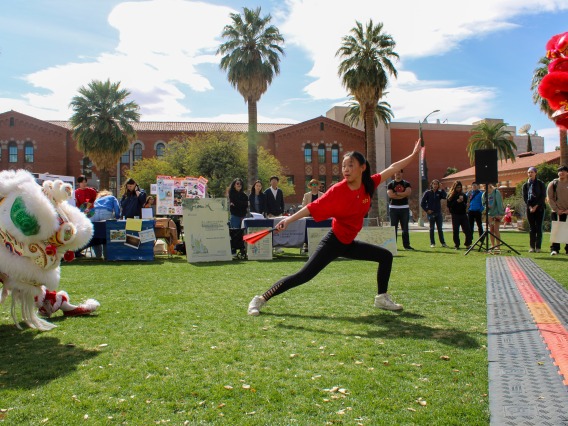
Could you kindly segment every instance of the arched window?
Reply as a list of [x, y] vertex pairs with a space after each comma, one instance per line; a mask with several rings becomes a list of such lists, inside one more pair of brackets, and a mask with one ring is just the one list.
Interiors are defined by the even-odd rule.
[[136, 162], [142, 160], [142, 144], [140, 143], [135, 143], [133, 147], [133, 161]]
[[332, 164], [338, 164], [339, 162], [339, 148], [337, 144], [333, 144], [331, 150], [331, 160]]
[[34, 147], [32, 142], [26, 142], [24, 146], [24, 161], [27, 163], [33, 163], [34, 161]]
[[12, 163], [16, 163], [18, 160], [18, 148], [16, 142], [13, 141], [8, 144], [9, 162]]
[[165, 152], [165, 144], [161, 142], [156, 145], [156, 156], [157, 158], [161, 158], [164, 156]]
[[305, 163], [311, 163], [312, 161], [312, 145], [310, 144], [306, 144], [304, 147], [304, 155]]
[[320, 144], [318, 147], [318, 162], [321, 164], [325, 163], [325, 146], [324, 144]]

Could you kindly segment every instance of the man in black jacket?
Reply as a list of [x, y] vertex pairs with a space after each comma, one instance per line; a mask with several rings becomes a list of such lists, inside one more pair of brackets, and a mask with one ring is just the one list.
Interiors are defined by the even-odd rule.
[[546, 189], [545, 185], [541, 180], [537, 179], [537, 171], [535, 167], [528, 168], [528, 180], [524, 183], [522, 188], [523, 198], [527, 208], [527, 219], [529, 224], [530, 242], [530, 247], [529, 252], [540, 252], [543, 234], [542, 232], [545, 209]]
[[272, 176], [270, 179], [270, 187], [265, 191], [266, 199], [266, 207], [267, 217], [270, 218], [280, 216], [284, 213], [284, 199], [282, 190], [278, 188], [279, 179], [278, 176]]

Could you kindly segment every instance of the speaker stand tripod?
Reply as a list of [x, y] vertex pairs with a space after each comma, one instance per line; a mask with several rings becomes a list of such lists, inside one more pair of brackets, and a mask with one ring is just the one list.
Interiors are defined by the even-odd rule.
[[[501, 245], [504, 245], [514, 252], [518, 255], [520, 255], [520, 253], [509, 245], [503, 241], [493, 233], [489, 231], [489, 217], [486, 213], [486, 227], [484, 231], [480, 237], [470, 247], [465, 253], [464, 255], [466, 255], [477, 246], [479, 245], [478, 251], [482, 251], [484, 240], [485, 242], [485, 253], [488, 253], [492, 250]], [[490, 235], [499, 243], [495, 246], [489, 247]], [[486, 190], [487, 192], [488, 184], [485, 185]], [[473, 230], [470, 231], [473, 232]]]

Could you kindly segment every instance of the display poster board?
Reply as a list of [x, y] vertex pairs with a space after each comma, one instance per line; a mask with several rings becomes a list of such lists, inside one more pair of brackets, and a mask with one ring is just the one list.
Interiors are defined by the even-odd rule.
[[312, 256], [313, 253], [324, 236], [330, 231], [331, 227], [308, 227], [307, 230], [308, 252], [308, 256]]
[[227, 224], [228, 220], [228, 212], [227, 199], [223, 198], [185, 198], [183, 201], [183, 219], [187, 259], [189, 263], [220, 261], [232, 261], [230, 242], [230, 236]]
[[[248, 260], [272, 260], [273, 256], [273, 252], [272, 248], [273, 244], [272, 237], [272, 232], [265, 237], [260, 240], [254, 244], [245, 243], [247, 246], [247, 254]], [[249, 234], [267, 229], [271, 229], [268, 227], [249, 227], [247, 230]]]
[[113, 261], [150, 261], [154, 259], [154, 253], [153, 249], [155, 240], [154, 225], [154, 220], [130, 219], [125, 220], [108, 220], [104, 222], [98, 222], [105, 224], [106, 240], [106, 260]]
[[369, 227], [363, 227], [356, 238], [361, 241], [380, 246], [390, 251], [395, 257], [398, 253], [397, 248], [395, 230], [395, 226], [389, 226], [381, 227], [371, 226]]
[[156, 186], [156, 196], [157, 194], [156, 211], [157, 215], [183, 215], [183, 200], [190, 199], [205, 198], [207, 189], [207, 179], [201, 177], [197, 178], [193, 177], [185, 177], [181, 178], [168, 176], [158, 176]]
[[[372, 227], [363, 227], [356, 238], [357, 240], [373, 244], [384, 248], [390, 251], [394, 255], [398, 254], [397, 249], [395, 231], [394, 226], [380, 227], [370, 226]], [[331, 228], [327, 227], [328, 228], [307, 228], [308, 242], [308, 253], [310, 257], [317, 247], [322, 238], [328, 233]]]

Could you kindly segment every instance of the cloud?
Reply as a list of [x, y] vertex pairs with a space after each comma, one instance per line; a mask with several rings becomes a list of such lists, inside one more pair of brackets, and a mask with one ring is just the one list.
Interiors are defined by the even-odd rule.
[[538, 129], [537, 132], [538, 135], [544, 137], [545, 144], [544, 151], [549, 152], [554, 151], [560, 144], [559, 130], [556, 126], [551, 128]]
[[67, 105], [80, 87], [85, 86], [93, 79], [102, 80], [121, 81], [122, 87], [130, 91], [134, 100], [141, 105], [142, 117], [147, 120], [182, 118], [192, 111], [183, 103], [185, 96], [181, 89], [184, 86], [195, 92], [209, 91], [213, 89], [208, 77], [199, 71], [198, 67], [203, 64], [218, 64], [219, 60], [215, 53], [219, 43], [221, 30], [229, 21], [229, 14], [235, 10], [227, 7], [199, 2], [189, 2], [181, 0], [156, 0], [144, 2], [124, 2], [114, 8], [108, 18], [109, 24], [118, 30], [119, 41], [114, 51], [101, 53], [97, 58], [83, 62], [72, 62], [41, 70], [27, 75], [24, 79], [37, 90], [25, 95], [19, 101], [0, 99], [0, 107], [7, 104], [25, 113], [34, 113], [37, 117], [48, 119], [70, 117], [72, 112]]
[[489, 108], [497, 93], [496, 88], [461, 85], [450, 82], [424, 81], [417, 78], [415, 73], [405, 69], [405, 63], [412, 59], [443, 55], [459, 48], [461, 43], [469, 39], [487, 37], [494, 33], [516, 28], [513, 19], [521, 15], [566, 10], [568, 6], [567, 1], [557, 0], [482, 0], [475, 2], [462, 2], [450, 0], [391, 2], [378, 2], [374, 0], [351, 0], [333, 8], [327, 0], [286, 0], [287, 18], [280, 26], [289, 45], [294, 45], [303, 50], [314, 64], [308, 74], [314, 80], [304, 88], [306, 95], [314, 99], [336, 100], [348, 96], [337, 74], [340, 59], [335, 56], [343, 36], [348, 34], [357, 21], [366, 24], [371, 18], [375, 24], [384, 22], [383, 31], [391, 35], [397, 44], [395, 51], [400, 55], [401, 61], [395, 65], [399, 71], [399, 80], [392, 79], [388, 89], [392, 107], [397, 120], [418, 119], [424, 112], [424, 105], [435, 105], [455, 121], [459, 121]]

